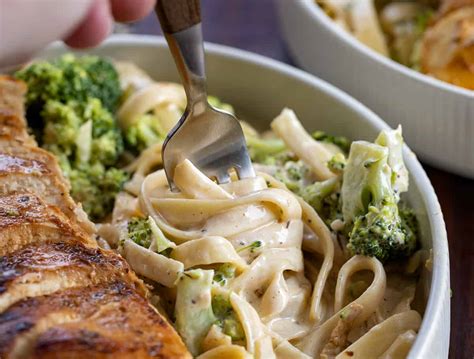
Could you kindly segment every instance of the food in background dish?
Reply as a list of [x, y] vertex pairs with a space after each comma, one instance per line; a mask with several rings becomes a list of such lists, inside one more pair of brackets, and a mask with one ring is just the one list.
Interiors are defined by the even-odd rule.
[[[247, 357], [342, 358], [346, 356], [407, 356], [422, 321], [415, 296], [419, 271], [426, 259], [426, 252], [419, 249], [416, 215], [402, 199], [408, 188], [408, 174], [402, 159], [402, 129], [382, 131], [374, 142], [354, 141], [317, 131], [310, 134], [303, 127], [292, 110], [286, 109], [272, 121], [271, 131], [260, 134], [246, 122], [242, 124], [253, 162], [258, 174], [257, 178], [238, 180], [234, 172], [231, 183], [219, 185], [204, 175], [187, 159], [176, 167], [174, 180], [180, 192], [171, 192], [162, 169], [161, 147], [166, 134], [178, 121], [186, 105], [184, 89], [176, 83], [157, 82], [131, 63], [113, 62], [93, 57], [78, 58], [68, 55], [51, 63], [38, 62], [16, 74], [28, 83], [29, 116], [40, 144], [57, 155], [65, 175], [77, 190], [75, 195], [88, 201], [87, 211], [96, 218], [100, 244], [121, 254], [152, 289], [154, 305], [172, 321], [191, 353], [202, 358]], [[110, 171], [123, 174], [115, 178], [104, 201], [102, 181]], [[212, 105], [233, 112], [233, 107], [210, 96]], [[93, 178], [87, 173], [100, 165], [103, 177]], [[90, 96], [80, 97], [86, 85], [91, 87]], [[88, 71], [88, 64], [98, 64], [93, 73]], [[110, 149], [108, 156], [100, 148]], [[104, 92], [117, 95], [103, 96]]]
[[351, 33], [359, 40], [379, 53], [416, 70], [453, 84], [474, 90], [474, 0], [408, 1], [376, 0], [316, 0], [322, 9], [339, 25], [347, 31]]

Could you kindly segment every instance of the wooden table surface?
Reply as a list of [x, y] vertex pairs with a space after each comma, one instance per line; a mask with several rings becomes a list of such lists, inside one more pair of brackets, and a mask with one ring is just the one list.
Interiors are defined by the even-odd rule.
[[[424, 166], [435, 189], [442, 207], [447, 228], [449, 240], [451, 271], [452, 305], [450, 358], [474, 358], [474, 198], [474, 181], [457, 176], [428, 166]], [[288, 63], [293, 64], [287, 52], [279, 28], [275, 8], [272, 0], [202, 0], [203, 30], [206, 41], [227, 45], [251, 51]], [[159, 27], [153, 14], [131, 28], [133, 32], [147, 34], [160, 34]]]

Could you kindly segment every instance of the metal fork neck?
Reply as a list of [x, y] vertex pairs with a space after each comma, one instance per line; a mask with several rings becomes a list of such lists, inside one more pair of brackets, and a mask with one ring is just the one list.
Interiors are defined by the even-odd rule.
[[184, 30], [172, 34], [164, 33], [180, 74], [187, 97], [188, 103], [188, 107], [194, 107], [199, 104], [207, 104], [207, 87], [205, 71], [205, 64], [201, 22]]

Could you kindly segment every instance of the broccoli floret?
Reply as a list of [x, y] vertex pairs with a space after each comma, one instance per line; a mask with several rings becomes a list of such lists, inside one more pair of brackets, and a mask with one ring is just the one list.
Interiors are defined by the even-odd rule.
[[153, 248], [152, 243], [155, 242], [154, 250], [158, 253], [168, 256], [175, 245], [165, 237], [162, 231], [161, 231], [152, 217], [145, 218], [139, 217], [132, 217], [129, 221], [127, 225], [128, 238], [141, 246], [148, 248]]
[[250, 157], [253, 161], [258, 163], [270, 165], [274, 165], [281, 161], [276, 158], [286, 151], [286, 147], [283, 141], [277, 138], [272, 138], [264, 139], [254, 136], [250, 136], [246, 139]]
[[62, 57], [62, 62], [71, 66], [78, 66], [85, 70], [90, 80], [88, 87], [83, 89], [86, 98], [89, 97], [98, 98], [102, 103], [105, 108], [112, 112], [116, 110], [121, 94], [121, 89], [118, 74], [113, 64], [109, 61], [103, 58], [95, 56], [91, 56], [75, 57], [70, 54]]
[[316, 140], [321, 142], [330, 143], [331, 143], [337, 146], [346, 153], [348, 152], [351, 144], [351, 141], [345, 137], [341, 136], [336, 136], [330, 135], [322, 131], [316, 131], [312, 133], [312, 137]]
[[75, 149], [76, 139], [79, 129], [83, 123], [82, 119], [77, 114], [73, 106], [69, 106], [57, 101], [52, 100], [47, 102], [41, 114], [44, 118], [45, 125], [43, 130], [43, 134], [40, 140], [42, 145], [56, 154], [63, 154], [67, 156], [72, 156]]
[[309, 205], [315, 209], [327, 225], [329, 226], [334, 220], [343, 218], [342, 217], [340, 195], [340, 180], [337, 176], [321, 182], [316, 182], [303, 188], [299, 193], [299, 194]]
[[230, 336], [233, 341], [240, 341], [245, 338], [245, 334], [238, 318], [230, 303], [228, 297], [220, 294], [213, 296], [212, 301], [212, 309], [214, 314], [217, 319], [216, 324], [222, 329], [223, 333]]
[[229, 280], [235, 277], [236, 267], [233, 265], [229, 263], [225, 263], [220, 266], [215, 272], [213, 280], [214, 283], [220, 285], [220, 286], [224, 286], [227, 284]]
[[327, 165], [329, 169], [333, 172], [337, 174], [339, 174], [343, 173], [343, 171], [346, 165], [346, 160], [345, 156], [341, 153], [338, 153], [332, 157], [328, 162]]
[[339, 180], [336, 176], [327, 180], [320, 182], [316, 182], [302, 189], [300, 193], [301, 197], [309, 204], [318, 212], [320, 212], [323, 204], [323, 200], [336, 190], [339, 186]]
[[350, 227], [348, 249], [353, 254], [360, 254], [375, 257], [382, 261], [406, 257], [416, 249], [416, 236], [408, 226], [404, 225], [398, 210], [398, 198], [392, 186], [392, 171], [388, 163], [389, 157], [389, 148], [363, 141], [357, 141], [352, 144], [347, 165], [344, 173], [342, 190], [343, 216], [346, 226]]
[[128, 234], [128, 238], [137, 244], [145, 248], [149, 248], [152, 242], [152, 232], [147, 218], [136, 217], [132, 217], [128, 222], [127, 227]]
[[390, 259], [404, 258], [413, 253], [416, 248], [416, 236], [410, 228], [403, 223], [399, 215], [397, 204], [385, 202], [381, 207], [369, 206], [367, 214], [358, 217], [355, 222], [352, 230], [349, 235], [349, 241], [348, 248], [352, 253], [365, 255], [375, 257], [384, 262]]
[[91, 165], [83, 165], [73, 169], [64, 159], [60, 163], [63, 171], [70, 182], [71, 186], [71, 194], [74, 199], [82, 204], [83, 208], [93, 220], [101, 220], [112, 211], [116, 195], [120, 192], [124, 184], [128, 179], [128, 173], [122, 170], [113, 167], [106, 169], [102, 164], [98, 163]]
[[156, 143], [161, 142], [165, 139], [166, 135], [165, 131], [161, 128], [159, 120], [157, 117], [151, 114], [145, 114], [138, 119], [134, 124], [127, 128], [124, 134], [125, 137], [126, 147], [134, 153], [138, 153]]
[[288, 189], [295, 193], [299, 193], [305, 185], [308, 179], [311, 174], [310, 169], [301, 161], [288, 161], [281, 166], [275, 171], [274, 177], [278, 180], [284, 183]]
[[107, 60], [94, 56], [76, 57], [70, 53], [50, 62], [37, 62], [17, 72], [16, 77], [25, 81], [28, 86], [26, 101], [28, 109], [28, 119], [34, 130], [40, 145], [53, 153], [59, 158], [60, 166], [71, 184], [71, 195], [76, 201], [81, 202], [86, 212], [95, 220], [102, 219], [111, 211], [115, 196], [121, 188], [128, 176], [125, 172], [112, 167], [116, 164], [123, 150], [122, 136], [112, 114], [116, 108], [121, 92], [118, 75], [113, 65]]
[[32, 107], [38, 112], [48, 100], [53, 100], [65, 103], [73, 100], [79, 102], [84, 102], [90, 97], [99, 99], [107, 110], [113, 111], [116, 109], [121, 92], [117, 71], [110, 62], [100, 57], [92, 56], [77, 57], [71, 54], [67, 54], [54, 61], [50, 62], [43, 61], [35, 63], [19, 71], [14, 76], [26, 82], [28, 86], [28, 92], [26, 98], [26, 104], [28, 108]]
[[58, 156], [61, 168], [71, 184], [71, 194], [74, 199], [82, 204], [84, 209], [92, 219], [99, 220], [103, 218], [112, 210], [116, 194], [122, 189], [123, 184], [128, 178], [128, 174], [121, 170], [109, 166], [114, 165], [123, 149], [122, 139], [110, 113], [103, 108], [99, 100], [90, 98], [84, 104], [73, 101], [64, 104], [57, 101], [47, 101], [42, 112], [42, 117], [45, 124], [41, 140], [42, 146]]
[[84, 104], [73, 100], [65, 104], [52, 100], [47, 101], [41, 113], [44, 124], [43, 134], [41, 138], [42, 146], [58, 156], [62, 170], [71, 183], [71, 195], [76, 201], [81, 202], [85, 211], [95, 220], [103, 219], [112, 209], [115, 197], [129, 176], [123, 171], [110, 166], [115, 164], [123, 150], [123, 145], [120, 133], [111, 114], [104, 108], [98, 99], [90, 98]]
[[118, 160], [120, 155], [123, 151], [123, 144], [122, 139], [118, 131], [111, 131], [97, 138], [92, 138], [91, 149], [91, 162], [96, 162], [97, 161], [102, 163], [107, 166], [115, 165]]
[[399, 212], [403, 226], [413, 233], [415, 237], [417, 237], [419, 233], [419, 229], [418, 220], [415, 213], [413, 209], [409, 208], [407, 208], [402, 205], [402, 207], [399, 206]]
[[[102, 106], [100, 100], [89, 98], [86, 102], [82, 103], [71, 101], [66, 104], [61, 103], [57, 101], [47, 101], [41, 114], [45, 125], [42, 138], [41, 137], [42, 146], [58, 155], [65, 154], [70, 160], [78, 165], [82, 165], [88, 162], [100, 162], [106, 166], [115, 164], [123, 149], [123, 142], [119, 131], [111, 114]], [[90, 121], [91, 125], [90, 131], [81, 131], [81, 127]], [[84, 150], [88, 155], [84, 156]], [[89, 143], [89, 147], [84, 145]]]
[[176, 327], [187, 347], [195, 357], [201, 352], [201, 343], [217, 319], [213, 312], [211, 291], [212, 287], [213, 270], [194, 269], [184, 272], [177, 284], [176, 304], [175, 307]]

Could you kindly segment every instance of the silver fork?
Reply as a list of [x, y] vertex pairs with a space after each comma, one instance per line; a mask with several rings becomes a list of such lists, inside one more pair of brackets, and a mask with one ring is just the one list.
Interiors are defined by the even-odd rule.
[[183, 115], [175, 127], [171, 130], [163, 144], [162, 154], [164, 167], [168, 181], [172, 190], [176, 189], [173, 181], [175, 166], [185, 159], [188, 159], [210, 178], [216, 179], [218, 183], [225, 183], [230, 181], [229, 171], [234, 168], [239, 178], [255, 177], [255, 173], [248, 153], [242, 129], [237, 119], [229, 113], [214, 108], [207, 102], [207, 94], [203, 43], [201, 26], [200, 7], [200, 0], [157, 0], [156, 11], [163, 31], [181, 77], [187, 98], [187, 106]]

